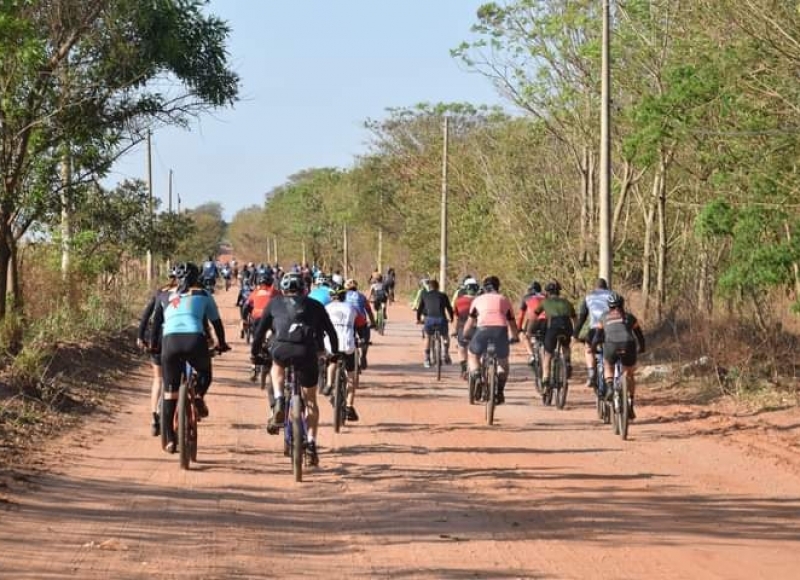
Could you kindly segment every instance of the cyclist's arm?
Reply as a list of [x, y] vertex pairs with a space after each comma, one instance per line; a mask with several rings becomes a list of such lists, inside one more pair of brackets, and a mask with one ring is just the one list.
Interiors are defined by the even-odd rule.
[[584, 325], [588, 317], [589, 312], [588, 310], [588, 306], [584, 298], [580, 306], [577, 323], [576, 322], [574, 330], [576, 338], [580, 330]]
[[268, 331], [272, 326], [274, 317], [273, 314], [272, 301], [263, 313], [254, 331], [251, 346], [251, 356], [257, 356], [261, 350], [263, 342]]
[[476, 309], [473, 308], [470, 312], [462, 332], [463, 337], [469, 336], [469, 332], [476, 326], [478, 314]]
[[638, 342], [639, 346], [639, 353], [645, 353], [645, 338], [637, 319], [632, 315], [630, 315], [632, 322], [632, 330]]
[[208, 296], [207, 301], [206, 317], [213, 327], [217, 340], [218, 345], [220, 348], [227, 347], [224, 328], [216, 303], [212, 297]]
[[153, 316], [153, 322], [150, 339], [150, 349], [159, 349], [161, 342], [164, 320], [163, 306], [161, 301], [156, 300], [155, 308]]
[[138, 330], [138, 338], [141, 342], [145, 342], [145, 338], [147, 328], [156, 306], [156, 295], [153, 295], [141, 315]]
[[520, 305], [519, 309], [519, 313], [517, 321], [517, 327], [522, 328], [524, 320], [525, 315], [527, 310], [527, 301], [523, 298]]
[[328, 337], [332, 353], [338, 353], [339, 351], [338, 335], [334, 326], [333, 325], [328, 312], [324, 307], [321, 307], [320, 321], [320, 325], [323, 331]]
[[454, 321], [454, 310], [451, 302], [449, 298], [445, 295], [444, 294], [445, 302], [444, 307], [447, 314], [451, 323]]

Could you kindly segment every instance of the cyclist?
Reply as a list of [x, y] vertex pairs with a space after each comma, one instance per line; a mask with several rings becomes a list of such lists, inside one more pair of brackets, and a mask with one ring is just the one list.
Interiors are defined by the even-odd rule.
[[[148, 336], [148, 327], [152, 334], [152, 323], [155, 308], [158, 303], [163, 307], [167, 304], [170, 292], [177, 287], [175, 268], [170, 269], [168, 284], [157, 290], [152, 296], [141, 315], [137, 338], [137, 346], [144, 349], [154, 343], [153, 335]], [[152, 414], [151, 435], [160, 436], [160, 422], [159, 409], [163, 379], [160, 352], [151, 352], [151, 361], [153, 373], [151, 388], [151, 404]]]
[[382, 274], [377, 272], [374, 276], [373, 281], [370, 287], [368, 298], [375, 312], [383, 311], [383, 317], [385, 321], [387, 318], [387, 308], [388, 296]]
[[[574, 332], [574, 338], [585, 342], [585, 360], [588, 374], [587, 387], [594, 388], [596, 381], [596, 375], [595, 352], [592, 346], [593, 339], [601, 319], [609, 310], [608, 304], [612, 293], [608, 288], [607, 281], [603, 278], [598, 278], [595, 288], [586, 295], [579, 308], [578, 320]], [[582, 337], [582, 328], [588, 323], [588, 333]]]
[[249, 275], [243, 277], [237, 298], [236, 305], [240, 310], [240, 316], [241, 320], [240, 327], [240, 338], [244, 339], [247, 317], [244, 310], [248, 299], [253, 290], [253, 286], [251, 283]]
[[533, 313], [539, 305], [544, 301], [545, 297], [542, 293], [541, 284], [537, 281], [533, 281], [529, 287], [527, 292], [520, 303], [517, 325], [521, 332], [525, 334], [528, 340], [524, 341], [524, 346], [529, 356], [529, 365], [534, 366], [534, 360], [533, 347], [531, 343], [531, 338], [535, 335], [541, 339], [544, 336], [546, 328], [546, 315], [543, 311], [537, 315]]
[[331, 289], [336, 290], [344, 288], [344, 279], [340, 273], [336, 272], [331, 276]]
[[[178, 287], [170, 294], [167, 304], [157, 303], [154, 316], [153, 335], [160, 344], [164, 381], [163, 412], [167, 418], [173, 416], [177, 403], [184, 361], [188, 362], [197, 372], [197, 397], [194, 402], [200, 417], [207, 417], [209, 413], [204, 398], [212, 382], [212, 370], [208, 339], [206, 335], [206, 320], [211, 323], [217, 338], [217, 348], [221, 353], [230, 349], [226, 342], [224, 328], [214, 298], [200, 286], [200, 271], [194, 263], [188, 262], [177, 266], [175, 271]], [[166, 432], [165, 437], [166, 442], [165, 451], [175, 453], [176, 439], [172, 421], [165, 421]]]
[[428, 276], [424, 276], [420, 281], [418, 290], [412, 302], [411, 306], [412, 310], [416, 311], [420, 304], [422, 299], [423, 294], [429, 290], [429, 285], [430, 279]]
[[480, 358], [486, 352], [489, 342], [494, 343], [498, 362], [498, 376], [496, 404], [505, 403], [504, 391], [508, 376], [509, 368], [510, 343], [517, 339], [518, 332], [511, 303], [508, 298], [499, 293], [500, 281], [498, 277], [493, 275], [485, 278], [482, 284], [483, 293], [472, 301], [469, 317], [462, 333], [467, 337], [475, 329], [468, 347], [468, 368], [473, 380], [480, 380]]
[[453, 306], [455, 317], [457, 321], [455, 337], [457, 338], [458, 351], [460, 362], [462, 379], [467, 377], [467, 347], [469, 343], [469, 338], [464, 335], [464, 328], [469, 317], [472, 302], [478, 294], [480, 287], [476, 279], [472, 278], [468, 278], [463, 281], [464, 293], [456, 299]]
[[231, 283], [231, 279], [232, 273], [231, 268], [229, 263], [224, 263], [221, 270], [221, 275], [224, 281], [225, 286], [225, 290], [228, 291], [230, 287]]
[[451, 304], [455, 304], [456, 300], [461, 296], [465, 294], [465, 285], [467, 280], [474, 280], [474, 278], [471, 274], [467, 274], [463, 276], [460, 284], [454, 292], [451, 298]]
[[315, 280], [315, 286], [308, 295], [311, 298], [317, 301], [324, 306], [327, 306], [331, 301], [331, 279], [323, 273], [319, 272]]
[[608, 299], [608, 311], [600, 319], [591, 343], [593, 350], [603, 342], [604, 375], [606, 384], [611, 385], [613, 381], [615, 364], [618, 358], [622, 362], [623, 371], [626, 375], [630, 399], [629, 412], [629, 419], [636, 419], [634, 408], [635, 384], [635, 371], [637, 360], [637, 342], [639, 354], [643, 354], [645, 350], [645, 339], [638, 321], [634, 315], [625, 311], [624, 306], [624, 298], [616, 292], [611, 292]]
[[[325, 307], [338, 336], [338, 353], [342, 355], [347, 375], [347, 387], [346, 416], [347, 420], [355, 422], [360, 419], [354, 407], [355, 393], [354, 379], [356, 339], [355, 341], [355, 321], [358, 313], [353, 306], [345, 301], [346, 292], [343, 288], [333, 291], [333, 301]], [[328, 366], [326, 387], [322, 393], [326, 396], [331, 395], [334, 382], [337, 361], [333, 360]], [[329, 352], [336, 354], [331, 348], [330, 341], [326, 340], [326, 346]]]
[[217, 280], [219, 277], [219, 272], [216, 261], [214, 260], [213, 256], [209, 255], [207, 260], [202, 265], [201, 285], [211, 293], [213, 293]]
[[282, 294], [271, 300], [256, 329], [251, 347], [251, 360], [256, 361], [268, 330], [272, 330], [273, 334], [271, 379], [275, 401], [267, 428], [269, 434], [277, 434], [285, 419], [286, 405], [283, 391], [286, 366], [293, 365], [296, 379], [303, 391], [305, 399], [309, 432], [306, 452], [312, 465], [318, 465], [316, 442], [319, 417], [316, 388], [319, 376], [319, 353], [324, 351], [323, 336], [329, 337], [332, 352], [339, 352], [338, 337], [325, 308], [318, 302], [304, 295], [304, 281], [301, 274], [285, 274], [280, 283]]
[[385, 280], [385, 285], [388, 297], [388, 302], [393, 303], [395, 299], [395, 295], [396, 275], [393, 267], [388, 268]]
[[356, 309], [357, 315], [355, 323], [356, 331], [359, 340], [362, 346], [362, 355], [360, 361], [360, 370], [365, 370], [368, 368], [367, 359], [367, 354], [371, 339], [371, 329], [376, 327], [374, 315], [368, 300], [364, 294], [358, 291], [358, 282], [354, 279], [348, 279], [345, 283], [344, 287], [346, 291], [345, 300]]
[[449, 354], [449, 347], [448, 320], [451, 324], [454, 320], [454, 312], [450, 301], [446, 294], [440, 291], [438, 281], [431, 279], [428, 283], [428, 291], [423, 293], [416, 311], [416, 318], [417, 324], [423, 324], [424, 316], [424, 330], [423, 337], [424, 359], [423, 364], [425, 368], [431, 368], [430, 345], [430, 338], [438, 328], [442, 339], [444, 364], [453, 364]]
[[[253, 329], [257, 326], [264, 312], [273, 298], [280, 293], [274, 286], [274, 278], [271, 270], [264, 270], [257, 275], [256, 282], [256, 287], [249, 296], [242, 309], [242, 315], [244, 323], [248, 325]], [[253, 364], [251, 371], [251, 381], [256, 382], [256, 364]]]
[[566, 379], [571, 378], [571, 359], [569, 345], [573, 331], [576, 314], [573, 305], [567, 300], [560, 296], [561, 287], [557, 281], [550, 281], [545, 287], [546, 298], [533, 310], [533, 315], [545, 314], [547, 324], [543, 344], [544, 351], [542, 363], [543, 367], [543, 376], [542, 385], [544, 389], [549, 389], [550, 371], [550, 362], [558, 344], [559, 337], [563, 337], [565, 344], [565, 353]]

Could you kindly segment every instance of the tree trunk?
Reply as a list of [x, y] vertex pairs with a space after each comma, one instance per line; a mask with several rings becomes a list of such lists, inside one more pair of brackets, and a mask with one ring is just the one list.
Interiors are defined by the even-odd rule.
[[[0, 235], [0, 320], [4, 320], [7, 313], [7, 300], [9, 276], [9, 267], [11, 260], [11, 250], [8, 245], [8, 235]], [[0, 225], [3, 229], [9, 229], [9, 225], [4, 222]]]
[[[649, 311], [650, 291], [652, 284], [652, 265], [651, 267], [653, 248], [653, 228], [655, 213], [655, 193], [648, 200], [646, 207], [645, 220], [645, 228], [643, 246], [642, 269], [642, 311], [644, 316]], [[657, 191], [659, 178], [658, 172], [654, 178], [653, 187], [653, 192]]]
[[67, 146], [62, 157], [61, 172], [62, 191], [61, 192], [61, 234], [62, 238], [61, 245], [62, 253], [61, 268], [62, 278], [66, 280], [68, 278], [71, 264], [71, 246], [73, 237], [72, 204], [71, 180], [72, 166], [70, 153]]
[[579, 261], [584, 266], [588, 266], [588, 259], [589, 251], [588, 246], [590, 222], [592, 218], [589, 209], [591, 201], [590, 181], [588, 173], [589, 159], [589, 148], [584, 146], [580, 169], [581, 183], [581, 189], [580, 193], [581, 197], [580, 234]]
[[656, 317], [658, 322], [661, 322], [663, 315], [663, 309], [666, 299], [666, 282], [665, 278], [666, 274], [668, 245], [667, 243], [666, 220], [666, 177], [667, 165], [662, 156], [658, 169], [659, 178], [658, 181], [659, 187], [657, 201], [658, 237], [657, 258], [656, 303]]
[[12, 298], [12, 310], [21, 313], [24, 305], [21, 281], [18, 248], [18, 244], [13, 235], [8, 235], [7, 245], [9, 249], [9, 266], [8, 264]]

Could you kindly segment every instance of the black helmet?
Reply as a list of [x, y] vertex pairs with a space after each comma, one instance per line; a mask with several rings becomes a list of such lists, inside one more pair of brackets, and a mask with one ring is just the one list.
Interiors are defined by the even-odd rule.
[[197, 265], [191, 262], [184, 262], [186, 263], [181, 263], [176, 266], [174, 272], [176, 278], [179, 282], [182, 290], [186, 289], [197, 284], [200, 276], [200, 271]]
[[536, 293], [541, 293], [542, 289], [541, 285], [538, 281], [534, 281], [530, 284], [529, 288], [529, 292]]
[[305, 286], [305, 284], [302, 276], [298, 273], [291, 272], [286, 274], [281, 278], [280, 287], [283, 292], [299, 292], [303, 290]]
[[258, 272], [256, 279], [256, 285], [272, 285], [274, 281], [273, 275], [271, 271], [266, 270], [264, 271]]
[[624, 307], [624, 297], [616, 292], [611, 292], [608, 298], [608, 304], [609, 308], [620, 308]]
[[556, 281], [551, 281], [546, 284], [545, 288], [545, 292], [549, 295], [559, 295], [561, 289], [560, 284]]
[[484, 292], [495, 292], [499, 291], [500, 287], [500, 281], [498, 277], [492, 275], [484, 278], [482, 285]]

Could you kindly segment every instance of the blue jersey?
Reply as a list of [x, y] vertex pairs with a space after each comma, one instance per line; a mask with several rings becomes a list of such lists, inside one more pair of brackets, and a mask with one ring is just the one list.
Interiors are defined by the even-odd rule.
[[194, 289], [182, 294], [175, 292], [170, 294], [168, 303], [164, 309], [164, 316], [163, 335], [178, 334], [203, 334], [205, 330], [205, 321], [217, 322], [220, 318], [215, 301], [205, 290]]
[[346, 292], [345, 302], [353, 306], [359, 315], [365, 317], [367, 316], [367, 300], [364, 295], [356, 290], [351, 290]]
[[321, 286], [312, 290], [308, 295], [308, 297], [315, 300], [320, 303], [324, 306], [327, 306], [332, 300], [330, 294], [330, 289], [325, 286]]
[[208, 279], [212, 278], [216, 279], [218, 275], [218, 271], [216, 263], [211, 261], [207, 261], [203, 264], [202, 271], [202, 278]]

